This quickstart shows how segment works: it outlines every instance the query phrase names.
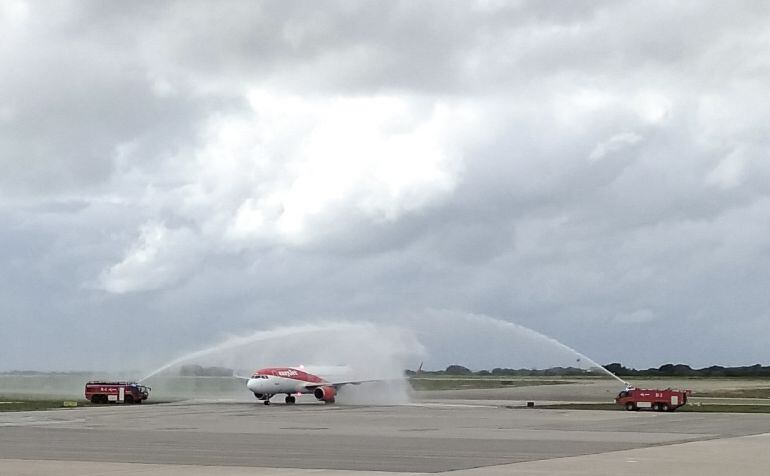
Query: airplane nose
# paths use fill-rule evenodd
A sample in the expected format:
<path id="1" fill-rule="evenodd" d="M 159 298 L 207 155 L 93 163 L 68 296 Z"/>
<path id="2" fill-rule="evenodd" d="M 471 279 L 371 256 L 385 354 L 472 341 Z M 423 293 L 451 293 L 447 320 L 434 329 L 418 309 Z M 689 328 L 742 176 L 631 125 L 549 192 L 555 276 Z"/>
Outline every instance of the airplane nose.
<path id="1" fill-rule="evenodd" d="M 256 379 L 249 379 L 247 382 L 247 388 L 251 391 L 257 393 L 258 393 L 259 389 L 259 381 Z"/>

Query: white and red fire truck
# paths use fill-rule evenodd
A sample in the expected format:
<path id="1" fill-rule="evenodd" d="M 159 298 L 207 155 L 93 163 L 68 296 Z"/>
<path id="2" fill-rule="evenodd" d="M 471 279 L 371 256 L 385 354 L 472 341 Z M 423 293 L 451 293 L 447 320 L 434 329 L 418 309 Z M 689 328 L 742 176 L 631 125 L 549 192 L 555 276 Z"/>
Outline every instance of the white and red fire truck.
<path id="1" fill-rule="evenodd" d="M 89 381 L 85 387 L 85 398 L 93 403 L 135 403 L 139 404 L 148 398 L 151 388 L 132 382 L 100 381 Z"/>

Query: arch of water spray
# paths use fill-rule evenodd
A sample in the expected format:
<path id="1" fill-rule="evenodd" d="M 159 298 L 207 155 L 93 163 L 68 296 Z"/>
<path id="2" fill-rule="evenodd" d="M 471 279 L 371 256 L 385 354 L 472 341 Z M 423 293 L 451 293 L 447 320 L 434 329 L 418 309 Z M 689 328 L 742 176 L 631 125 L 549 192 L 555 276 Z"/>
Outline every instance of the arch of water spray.
<path id="1" fill-rule="evenodd" d="M 365 355 L 361 353 L 349 354 L 367 360 L 377 357 L 376 352 L 388 353 L 385 365 L 392 378 L 405 367 L 398 368 L 400 364 L 406 365 L 406 358 L 415 358 L 426 353 L 426 349 L 416 336 L 422 324 L 422 332 L 429 332 L 438 325 L 446 325 L 446 320 L 464 321 L 475 326 L 485 326 L 496 332 L 509 331 L 570 353 L 582 361 L 591 365 L 590 372 L 593 368 L 628 387 L 626 382 L 606 369 L 591 358 L 554 338 L 522 325 L 478 314 L 464 314 L 436 311 L 430 311 L 418 319 L 413 316 L 396 322 L 401 328 L 410 331 L 392 335 L 389 340 L 382 331 L 383 326 L 369 322 L 334 321 L 295 325 L 254 332 L 245 336 L 231 337 L 218 344 L 183 355 L 170 361 L 145 375 L 140 382 L 180 365 L 191 361 L 237 350 L 249 346 L 258 346 L 266 343 L 296 338 L 315 341 L 346 335 L 350 337 L 336 341 L 336 345 L 345 345 L 346 340 L 355 340 L 357 335 L 365 334 L 375 336 L 377 340 L 386 339 L 380 346 Z M 252 364 L 260 365 L 264 362 L 252 362 Z"/>

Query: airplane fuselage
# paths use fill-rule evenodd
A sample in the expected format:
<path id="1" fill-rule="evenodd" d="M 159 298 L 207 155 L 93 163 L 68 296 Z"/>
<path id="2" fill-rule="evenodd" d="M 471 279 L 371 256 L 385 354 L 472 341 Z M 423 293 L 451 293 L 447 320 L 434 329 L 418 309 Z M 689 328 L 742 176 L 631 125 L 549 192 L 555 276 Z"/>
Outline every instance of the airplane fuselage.
<path id="1" fill-rule="evenodd" d="M 254 394 L 256 398 L 268 404 L 271 397 L 278 394 L 287 394 L 286 403 L 295 403 L 295 394 L 312 394 L 319 400 L 333 404 L 336 393 L 336 388 L 332 386 L 322 378 L 299 369 L 291 368 L 264 368 L 253 373 L 247 382 L 247 388 Z"/>

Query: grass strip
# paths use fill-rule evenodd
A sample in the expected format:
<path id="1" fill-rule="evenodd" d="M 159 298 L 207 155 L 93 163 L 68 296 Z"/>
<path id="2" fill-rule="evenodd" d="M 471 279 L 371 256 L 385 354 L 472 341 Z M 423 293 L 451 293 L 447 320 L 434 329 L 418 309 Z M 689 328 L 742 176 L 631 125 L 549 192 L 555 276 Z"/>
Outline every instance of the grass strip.
<path id="1" fill-rule="evenodd" d="M 0 412 L 40 411 L 65 408 L 112 406 L 116 405 L 115 403 L 95 404 L 83 399 L 54 398 L 46 397 L 34 398 L 19 396 L 0 395 Z M 165 400 L 148 401 L 143 402 L 143 405 L 162 403 L 168 402 Z M 65 406 L 65 402 L 77 402 L 77 407 L 73 407 Z M 118 404 L 121 406 L 134 406 L 131 404 Z"/>
<path id="2" fill-rule="evenodd" d="M 64 408 L 64 400 L 62 399 L 51 400 L 47 399 L 43 399 L 21 400 L 17 398 L 11 398 L 7 399 L 0 397 L 0 412 L 38 411 L 45 410 Z M 91 402 L 81 401 L 77 401 L 78 406 L 91 406 Z"/>
<path id="3" fill-rule="evenodd" d="M 473 379 L 421 378 L 410 378 L 409 382 L 412 388 L 417 391 L 448 390 L 477 389 L 505 388 L 524 387 L 547 385 L 570 384 L 575 382 L 567 380 L 535 380 L 501 379 L 483 379 L 479 378 Z"/>

